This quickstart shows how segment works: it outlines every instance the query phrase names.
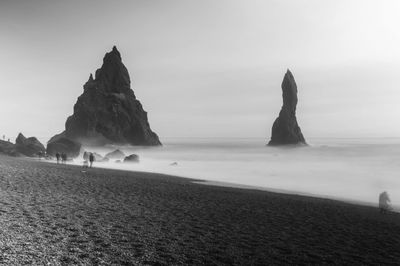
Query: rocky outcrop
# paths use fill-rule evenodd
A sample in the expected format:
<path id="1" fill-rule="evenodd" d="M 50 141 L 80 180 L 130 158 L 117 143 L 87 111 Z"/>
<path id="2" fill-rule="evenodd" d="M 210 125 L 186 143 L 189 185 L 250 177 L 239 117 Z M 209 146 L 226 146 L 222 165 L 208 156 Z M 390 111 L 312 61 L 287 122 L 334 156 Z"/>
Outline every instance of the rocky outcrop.
<path id="1" fill-rule="evenodd" d="M 147 114 L 143 109 L 141 104 L 137 99 L 132 89 L 128 71 L 122 62 L 120 53 L 114 45 L 111 52 L 107 53 L 104 58 L 102 67 L 96 71 L 95 78 L 91 75 L 84 86 L 84 92 L 78 99 L 74 107 L 74 113 L 66 121 L 64 134 L 67 139 L 83 144 L 93 145 L 116 144 L 147 145 L 161 145 L 158 137 L 151 129 L 148 121 Z"/>
<path id="2" fill-rule="evenodd" d="M 271 139 L 268 144 L 269 145 L 301 144 L 307 144 L 304 138 L 300 128 L 298 125 L 296 117 L 296 108 L 298 100 L 297 95 L 297 86 L 294 78 L 291 72 L 287 70 L 282 83 L 281 88 L 282 86 L 283 105 L 279 114 L 279 116 L 275 121 L 272 128 L 272 132 Z"/>
<path id="3" fill-rule="evenodd" d="M 47 154 L 51 156 L 53 156 L 57 153 L 64 153 L 70 158 L 74 158 L 78 156 L 80 154 L 81 144 L 66 137 L 65 132 L 62 133 L 55 136 L 51 138 L 47 144 Z"/>
<path id="4" fill-rule="evenodd" d="M 131 154 L 131 155 L 125 157 L 123 161 L 125 163 L 138 163 L 139 161 L 139 156 L 135 154 Z"/>
<path id="5" fill-rule="evenodd" d="M 35 137 L 31 137 L 27 138 L 21 133 L 20 132 L 16 139 L 15 146 L 15 151 L 29 157 L 39 156 L 43 156 L 45 153 L 45 148 L 43 144 Z"/>
<path id="6" fill-rule="evenodd" d="M 16 145 L 8 141 L 0 140 L 0 153 L 7 155 L 16 157 L 18 156 L 22 156 L 22 154 L 16 151 L 15 146 Z"/>
<path id="7" fill-rule="evenodd" d="M 126 156 L 123 152 L 118 149 L 115 150 L 111 152 L 106 154 L 105 157 L 105 158 L 114 159 L 124 159 Z"/>

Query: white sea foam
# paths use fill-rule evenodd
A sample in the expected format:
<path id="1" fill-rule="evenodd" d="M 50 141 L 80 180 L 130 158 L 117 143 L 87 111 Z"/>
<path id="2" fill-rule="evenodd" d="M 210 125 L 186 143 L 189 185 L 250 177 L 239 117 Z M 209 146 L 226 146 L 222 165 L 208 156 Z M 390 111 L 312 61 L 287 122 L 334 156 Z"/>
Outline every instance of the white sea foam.
<path id="1" fill-rule="evenodd" d="M 380 192 L 387 190 L 390 195 L 395 206 L 400 206 L 400 139 L 309 139 L 311 146 L 291 148 L 267 147 L 265 140 L 259 139 L 168 139 L 162 147 L 134 147 L 128 146 L 120 147 L 110 146 L 103 149 L 95 148 L 85 148 L 103 154 L 118 148 L 127 154 L 134 153 L 140 155 L 140 164 L 120 164 L 113 161 L 106 163 L 94 163 L 99 167 L 162 173 L 192 178 L 223 182 L 289 191 L 302 194 L 311 194 L 319 196 L 376 204 Z M 79 159 L 75 163 L 82 163 Z"/>

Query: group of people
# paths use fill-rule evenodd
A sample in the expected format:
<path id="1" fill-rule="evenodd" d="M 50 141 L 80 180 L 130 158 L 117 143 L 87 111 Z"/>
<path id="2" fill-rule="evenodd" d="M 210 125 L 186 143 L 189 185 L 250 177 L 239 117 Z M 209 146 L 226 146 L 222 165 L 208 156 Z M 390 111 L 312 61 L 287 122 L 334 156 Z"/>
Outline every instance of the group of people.
<path id="1" fill-rule="evenodd" d="M 88 167 L 92 168 L 93 166 L 93 162 L 95 161 L 95 157 L 93 153 L 91 153 L 85 152 L 83 156 L 84 161 L 83 163 L 83 167 L 88 168 Z M 68 158 L 66 153 L 61 153 L 57 152 L 55 155 L 57 163 L 58 164 L 64 164 L 66 163 Z"/>
<path id="2" fill-rule="evenodd" d="M 83 167 L 86 168 L 90 167 L 91 168 L 93 167 L 93 163 L 95 159 L 95 157 L 93 153 L 84 152 L 83 157 L 84 161 L 83 163 Z"/>
<path id="3" fill-rule="evenodd" d="M 61 154 L 57 152 L 56 155 L 57 164 L 59 164 L 61 161 L 61 164 L 65 164 L 67 160 L 67 154 L 65 153 L 61 153 Z"/>

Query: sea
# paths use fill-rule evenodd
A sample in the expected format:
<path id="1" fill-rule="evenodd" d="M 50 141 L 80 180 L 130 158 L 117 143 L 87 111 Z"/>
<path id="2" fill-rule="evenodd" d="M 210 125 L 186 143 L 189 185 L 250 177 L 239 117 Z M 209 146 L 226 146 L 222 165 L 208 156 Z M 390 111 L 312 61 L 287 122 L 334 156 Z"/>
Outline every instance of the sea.
<path id="1" fill-rule="evenodd" d="M 388 192 L 394 208 L 400 211 L 400 138 L 316 138 L 308 139 L 308 146 L 272 147 L 266 145 L 267 140 L 259 138 L 171 138 L 163 140 L 163 146 L 157 147 L 125 146 L 107 146 L 103 148 L 84 147 L 85 150 L 99 153 L 104 156 L 108 152 L 119 149 L 127 155 L 132 154 L 138 154 L 140 159 L 140 163 L 119 163 L 113 160 L 105 163 L 96 161 L 93 166 L 98 167 L 136 171 L 153 172 L 189 178 L 197 180 L 204 180 L 203 184 L 208 184 L 248 188 L 335 199 L 356 203 L 376 206 L 379 194 L 384 191 Z M 83 160 L 81 156 L 74 161 L 75 164 L 82 164 Z"/>

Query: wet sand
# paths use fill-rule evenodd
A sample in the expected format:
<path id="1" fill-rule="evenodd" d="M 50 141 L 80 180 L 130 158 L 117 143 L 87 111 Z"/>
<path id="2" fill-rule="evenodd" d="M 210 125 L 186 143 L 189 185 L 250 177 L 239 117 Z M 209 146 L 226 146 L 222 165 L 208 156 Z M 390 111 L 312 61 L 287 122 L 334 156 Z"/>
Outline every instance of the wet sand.
<path id="1" fill-rule="evenodd" d="M 395 264 L 400 262 L 400 214 L 380 215 L 376 208 L 351 204 L 338 201 L 255 190 L 204 185 L 192 182 L 193 180 L 157 174 L 100 169 L 90 169 L 85 172 L 78 166 L 62 165 L 0 156 L 0 263 L 14 265 L 48 264 L 55 265 L 87 264 L 104 265 L 161 265 L 192 264 L 196 265 L 320 264 Z"/>

